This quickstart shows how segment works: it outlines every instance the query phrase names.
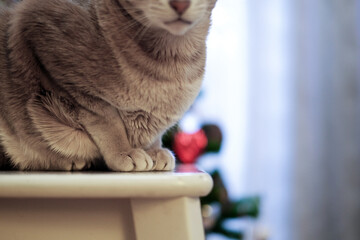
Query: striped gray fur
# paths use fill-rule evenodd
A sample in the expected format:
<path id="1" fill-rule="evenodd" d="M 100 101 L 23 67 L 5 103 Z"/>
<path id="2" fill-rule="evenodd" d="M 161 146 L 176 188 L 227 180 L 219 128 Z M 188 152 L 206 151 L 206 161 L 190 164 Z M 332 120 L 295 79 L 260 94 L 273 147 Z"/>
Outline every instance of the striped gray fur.
<path id="1" fill-rule="evenodd" d="M 174 158 L 171 152 L 161 147 L 161 136 L 166 130 L 177 122 L 192 103 L 197 95 L 201 86 L 204 69 L 206 53 L 205 43 L 210 23 L 210 16 L 216 0 L 192 0 L 188 9 L 180 17 L 191 23 L 180 21 L 171 22 L 180 16 L 170 5 L 168 0 L 92 0 L 88 1 L 52 0 L 24 0 L 10 9 L 2 10 L 0 14 L 0 115 L 0 165 L 10 164 L 22 170 L 79 170 L 87 168 L 94 164 L 97 159 L 103 159 L 108 168 L 115 171 L 131 171 L 170 170 L 174 168 Z"/>

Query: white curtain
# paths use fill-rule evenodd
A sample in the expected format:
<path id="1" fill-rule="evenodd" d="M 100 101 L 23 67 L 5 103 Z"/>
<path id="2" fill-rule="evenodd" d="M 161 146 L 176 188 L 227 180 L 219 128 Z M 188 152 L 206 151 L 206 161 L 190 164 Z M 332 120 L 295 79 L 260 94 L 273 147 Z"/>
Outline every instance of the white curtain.
<path id="1" fill-rule="evenodd" d="M 360 1 L 352 0 L 266 0 L 248 0 L 249 30 L 249 104 L 247 144 L 247 181 L 248 191 L 259 192 L 263 197 L 263 206 L 260 224 L 266 227 L 270 233 L 270 239 L 279 240 L 353 240 L 360 239 L 360 11 Z"/>
<path id="2" fill-rule="evenodd" d="M 294 104 L 293 100 L 294 92 L 293 87 L 295 83 L 294 72 L 293 45 L 294 41 L 293 16 L 290 1 L 282 0 L 248 0 L 248 34 L 249 40 L 248 61 L 249 65 L 248 92 L 249 96 L 248 105 L 248 118 L 246 168 L 246 181 L 247 191 L 251 193 L 260 194 L 262 202 L 261 214 L 258 222 L 257 231 L 265 232 L 275 240 L 291 240 L 289 228 L 290 212 L 290 195 L 293 158 Z"/>
<path id="3" fill-rule="evenodd" d="M 359 1 L 353 0 L 320 0 L 316 1 L 304 0 L 295 3 L 296 15 L 297 43 L 295 51 L 296 59 L 296 111 L 294 115 L 296 119 L 296 136 L 295 161 L 293 167 L 294 176 L 292 209 L 293 209 L 293 239 L 355 240 L 360 239 L 360 37 L 360 9 Z"/>
<path id="4" fill-rule="evenodd" d="M 199 161 L 202 168 L 210 171 L 215 168 L 220 168 L 222 172 L 224 180 L 230 189 L 229 193 L 232 198 L 239 198 L 245 194 L 245 189 L 244 174 L 246 170 L 245 163 L 245 143 L 247 104 L 247 75 L 248 71 L 247 52 L 247 21 L 246 0 L 219 0 L 213 12 L 213 20 L 207 43 L 208 49 L 206 71 L 201 94 L 183 121 L 183 128 L 188 131 L 196 130 L 200 124 L 207 123 L 214 123 L 220 126 L 223 134 L 223 142 L 220 154 L 206 155 Z M 198 125 L 193 124 L 194 119 L 198 121 Z"/>

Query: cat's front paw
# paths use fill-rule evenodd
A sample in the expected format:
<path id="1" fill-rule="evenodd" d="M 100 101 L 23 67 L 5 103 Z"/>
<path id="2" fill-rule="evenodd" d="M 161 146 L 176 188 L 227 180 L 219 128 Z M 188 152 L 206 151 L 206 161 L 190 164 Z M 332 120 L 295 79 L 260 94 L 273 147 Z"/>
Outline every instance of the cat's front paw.
<path id="1" fill-rule="evenodd" d="M 111 170 L 118 171 L 123 171 L 127 172 L 134 171 L 149 171 L 153 169 L 154 163 L 150 156 L 143 150 L 138 148 L 139 149 L 132 149 L 128 152 L 124 152 L 117 156 L 114 160 L 109 162 L 105 160 L 107 165 Z"/>
<path id="2" fill-rule="evenodd" d="M 83 159 L 72 158 L 66 159 L 68 158 L 58 158 L 59 161 L 51 161 L 52 165 L 49 166 L 44 169 L 48 170 L 52 170 L 57 171 L 55 170 L 68 171 L 78 171 L 85 170 L 89 168 L 90 168 L 91 163 Z M 40 169 L 30 168 L 33 170 L 42 170 L 40 167 Z"/>
<path id="3" fill-rule="evenodd" d="M 153 168 L 152 170 L 163 171 L 169 171 L 174 169 L 175 167 L 175 160 L 174 156 L 170 150 L 163 148 L 159 149 L 153 149 L 146 152 L 150 155 L 154 163 Z"/>

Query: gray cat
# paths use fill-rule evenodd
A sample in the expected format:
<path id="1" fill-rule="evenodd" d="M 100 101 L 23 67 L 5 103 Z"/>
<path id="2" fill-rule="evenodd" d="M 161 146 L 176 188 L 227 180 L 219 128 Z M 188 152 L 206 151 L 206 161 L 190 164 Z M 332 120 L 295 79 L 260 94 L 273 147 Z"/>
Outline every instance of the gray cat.
<path id="1" fill-rule="evenodd" d="M 14 166 L 22 170 L 79 170 L 87 168 L 102 158 L 108 168 L 115 171 L 133 171 L 170 170 L 174 168 L 174 155 L 169 151 L 161 147 L 161 135 L 181 118 L 182 114 L 187 110 L 197 95 L 201 86 L 205 63 L 206 39 L 210 23 L 210 16 L 216 0 L 92 0 L 88 1 L 54 0 L 24 0 L 12 8 L 0 11 L 0 157 L 2 162 L 8 160 Z"/>

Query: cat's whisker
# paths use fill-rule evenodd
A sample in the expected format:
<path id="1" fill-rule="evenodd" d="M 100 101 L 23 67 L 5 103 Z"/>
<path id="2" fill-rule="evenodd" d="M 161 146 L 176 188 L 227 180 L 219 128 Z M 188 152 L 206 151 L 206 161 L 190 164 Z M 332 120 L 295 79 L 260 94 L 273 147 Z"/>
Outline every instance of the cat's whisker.
<path id="1" fill-rule="evenodd" d="M 140 42 L 146 33 L 149 29 L 151 25 L 149 21 L 147 24 L 143 25 L 143 26 L 133 39 L 135 39 L 136 38 L 138 42 Z"/>
<path id="2" fill-rule="evenodd" d="M 149 9 L 151 10 L 155 10 L 156 12 L 156 10 L 163 11 L 164 8 L 163 5 L 150 5 Z"/>
<path id="3" fill-rule="evenodd" d="M 136 21 L 132 22 L 127 25 L 120 30 L 122 30 L 126 31 L 132 28 L 139 26 L 141 24 L 138 22 L 134 22 Z M 147 20 L 145 16 L 141 16 L 143 17 L 139 18 L 139 21 L 143 21 Z"/>
<path id="4" fill-rule="evenodd" d="M 146 24 L 141 37 L 139 38 L 141 41 L 142 38 L 147 32 L 151 27 L 151 23 L 149 21 L 148 24 Z"/>
<path id="5" fill-rule="evenodd" d="M 131 44 L 136 40 L 134 39 L 138 39 L 138 35 L 142 32 L 143 32 L 146 27 L 147 30 L 150 26 L 150 23 L 149 23 L 146 21 L 147 24 L 149 24 L 149 26 L 145 25 L 140 25 L 142 26 L 138 29 L 137 30 L 133 35 L 131 39 L 130 38 L 127 44 L 124 49 L 128 49 Z M 147 18 L 143 17 L 143 20 L 147 20 L 145 19 Z M 137 22 L 136 24 L 138 24 Z"/>

